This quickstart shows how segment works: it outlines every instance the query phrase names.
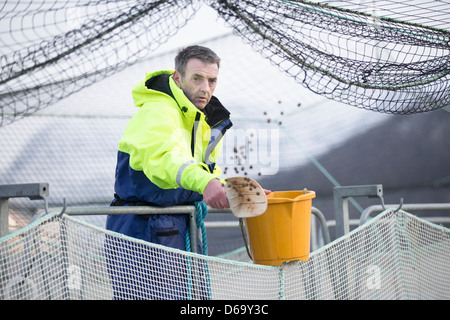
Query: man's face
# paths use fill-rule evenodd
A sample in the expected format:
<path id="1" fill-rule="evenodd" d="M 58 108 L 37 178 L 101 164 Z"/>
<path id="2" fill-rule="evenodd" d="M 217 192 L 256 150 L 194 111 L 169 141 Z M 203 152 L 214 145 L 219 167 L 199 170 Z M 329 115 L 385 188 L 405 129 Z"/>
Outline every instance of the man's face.
<path id="1" fill-rule="evenodd" d="M 197 58 L 193 58 L 187 61 L 184 78 L 178 71 L 175 71 L 173 78 L 176 83 L 183 91 L 186 96 L 198 109 L 202 110 L 209 102 L 216 87 L 219 68 L 216 63 L 206 64 Z"/>

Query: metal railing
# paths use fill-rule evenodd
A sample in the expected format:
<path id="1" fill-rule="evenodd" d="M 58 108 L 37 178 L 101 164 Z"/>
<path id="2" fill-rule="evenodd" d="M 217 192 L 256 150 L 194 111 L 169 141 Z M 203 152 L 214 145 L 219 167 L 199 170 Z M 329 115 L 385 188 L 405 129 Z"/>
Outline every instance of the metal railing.
<path id="1" fill-rule="evenodd" d="M 0 238 L 9 234 L 9 198 L 28 198 L 31 200 L 40 200 L 45 199 L 49 194 L 49 183 L 32 183 L 28 184 L 22 184 L 4 185 L 0 185 Z"/>
<path id="2" fill-rule="evenodd" d="M 64 208 L 48 208 L 47 197 L 49 193 L 49 183 L 33 183 L 30 184 L 0 185 L 0 237 L 6 236 L 9 232 L 9 209 L 8 202 L 9 198 L 27 197 L 33 200 L 44 200 L 45 208 L 37 213 L 31 222 L 50 212 L 75 216 L 129 214 L 147 215 L 152 214 L 188 214 L 190 222 L 189 229 L 191 235 L 192 249 L 197 251 L 197 241 L 198 229 L 196 216 L 198 211 L 194 205 L 182 205 L 170 207 L 144 206 L 135 206 L 131 207 L 125 206 L 112 207 L 108 206 L 88 207 L 67 207 L 64 199 Z M 408 211 L 450 210 L 450 203 L 441 203 L 405 204 L 401 201 L 401 205 L 384 205 L 382 185 L 365 185 L 359 186 L 334 187 L 335 220 L 326 221 L 325 217 L 319 209 L 312 207 L 311 212 L 316 218 L 320 228 L 318 233 L 313 226 L 311 236 L 315 243 L 319 242 L 320 235 L 324 244 L 329 244 L 330 240 L 329 228 L 335 226 L 337 238 L 349 232 L 351 225 L 358 225 L 358 221 L 354 219 L 349 219 L 348 208 L 348 200 L 352 201 L 352 197 L 380 197 L 381 205 L 370 206 L 363 211 L 359 221 L 359 225 L 364 224 L 373 212 L 381 212 L 388 208 L 401 209 Z M 205 221 L 205 228 L 217 228 L 240 227 L 239 221 L 223 221 L 209 222 Z M 427 220 L 437 223 L 450 223 L 450 216 L 442 216 L 438 217 L 428 217 Z M 231 209 L 214 209 L 208 207 L 208 213 L 231 213 Z"/>
<path id="3" fill-rule="evenodd" d="M 407 212 L 416 211 L 439 211 L 450 210 L 450 203 L 420 203 L 416 204 L 402 204 L 401 209 Z M 372 213 L 376 212 L 381 212 L 387 209 L 397 209 L 400 207 L 397 205 L 374 205 L 366 208 L 362 213 L 359 221 L 359 225 L 363 225 L 369 218 Z M 425 220 L 435 223 L 450 223 L 450 214 L 449 216 L 427 217 L 426 216 Z"/>
<path id="4" fill-rule="evenodd" d="M 197 252 L 197 243 L 198 229 L 196 216 L 198 211 L 194 205 L 179 205 L 177 206 L 168 207 L 146 206 L 116 206 L 106 207 L 102 206 L 94 207 L 65 207 L 61 208 L 43 209 L 40 211 L 33 217 L 32 222 L 49 213 L 66 214 L 70 216 L 83 216 L 106 215 L 131 214 L 143 215 L 154 214 L 189 214 L 189 218 L 190 222 L 189 226 L 189 230 L 191 237 L 191 247 L 193 252 Z M 326 244 L 330 242 L 330 237 L 325 216 L 316 208 L 312 207 L 311 213 L 316 217 L 320 225 L 323 242 Z M 205 227 L 225 228 L 230 227 L 239 227 L 238 221 L 222 221 L 220 222 L 205 222 Z M 231 209 L 216 209 L 208 207 L 208 213 L 227 213 L 232 214 Z"/>
<path id="5" fill-rule="evenodd" d="M 450 210 L 450 203 L 430 203 L 408 204 L 403 204 L 403 199 L 400 199 L 400 203 L 396 205 L 385 205 L 383 197 L 383 187 L 380 183 L 376 185 L 364 185 L 350 186 L 334 187 L 334 201 L 335 217 L 336 237 L 339 238 L 350 231 L 350 225 L 357 225 L 356 220 L 349 220 L 348 201 L 351 201 L 353 197 L 376 197 L 380 199 L 381 205 L 372 205 L 363 210 L 359 221 L 359 225 L 364 224 L 373 212 L 381 212 L 387 209 L 397 210 L 401 209 L 408 212 L 413 211 L 437 211 Z M 441 216 L 439 217 L 427 217 L 426 220 L 436 223 L 450 223 L 450 218 L 447 216 Z"/>

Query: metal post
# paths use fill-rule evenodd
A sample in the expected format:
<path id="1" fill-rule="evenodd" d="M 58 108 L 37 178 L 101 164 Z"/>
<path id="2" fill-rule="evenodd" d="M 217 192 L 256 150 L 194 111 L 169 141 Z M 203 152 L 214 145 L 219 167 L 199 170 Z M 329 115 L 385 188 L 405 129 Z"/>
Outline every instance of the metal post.
<path id="1" fill-rule="evenodd" d="M 311 213 L 317 218 L 320 224 L 323 240 L 325 245 L 331 242 L 329 232 L 327 225 L 325 217 L 320 210 L 314 207 L 311 208 Z"/>
<path id="2" fill-rule="evenodd" d="M 349 197 L 359 197 L 363 196 L 370 197 L 383 197 L 383 189 L 381 184 L 376 185 L 347 186 L 339 187 L 334 187 L 334 206 L 335 210 L 336 230 L 336 237 L 338 238 L 349 232 L 349 223 L 348 200 Z"/>
<path id="3" fill-rule="evenodd" d="M 37 200 L 42 199 L 49 194 L 49 183 L 31 183 L 29 184 L 22 184 L 4 185 L 0 185 L 0 238 L 9 234 L 9 209 L 8 200 L 11 198 L 27 197 L 31 200 Z"/>
<path id="4" fill-rule="evenodd" d="M 1 198 L 0 196 L 0 238 L 9 234 L 9 211 L 8 198 Z"/>
<path id="5" fill-rule="evenodd" d="M 194 210 L 190 212 L 190 217 L 189 215 L 190 220 L 189 229 L 190 233 L 191 251 L 191 252 L 198 253 L 198 251 L 197 244 L 198 246 L 197 240 L 198 236 L 197 231 L 196 212 L 198 211 Z"/>

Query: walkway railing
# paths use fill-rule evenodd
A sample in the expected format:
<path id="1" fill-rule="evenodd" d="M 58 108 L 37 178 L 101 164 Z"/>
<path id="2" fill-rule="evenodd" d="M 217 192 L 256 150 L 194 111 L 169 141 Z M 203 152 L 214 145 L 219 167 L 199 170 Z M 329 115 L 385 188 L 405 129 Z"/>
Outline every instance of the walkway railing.
<path id="1" fill-rule="evenodd" d="M 84 216 L 105 215 L 128 214 L 146 215 L 151 214 L 189 214 L 190 225 L 189 226 L 189 231 L 191 235 L 191 247 L 193 252 L 196 252 L 197 248 L 197 241 L 198 229 L 196 216 L 198 211 L 194 205 L 180 205 L 178 206 L 168 207 L 146 206 L 136 206 L 106 207 L 102 206 L 96 207 L 75 207 L 44 209 L 39 212 L 33 217 L 33 221 L 39 219 L 44 215 L 50 213 L 63 213 L 72 216 Z M 317 218 L 320 225 L 324 245 L 330 243 L 330 237 L 325 217 L 319 209 L 312 207 L 311 213 Z M 222 221 L 214 224 L 214 227 L 238 227 L 240 223 L 231 221 Z M 208 213 L 231 213 L 231 209 L 216 209 L 208 207 Z M 207 222 L 204 226 L 208 227 Z"/>
<path id="2" fill-rule="evenodd" d="M 11 198 L 26 197 L 32 200 L 43 200 L 46 208 L 37 213 L 33 219 L 35 220 L 51 212 L 59 212 L 74 216 L 99 215 L 130 214 L 146 215 L 151 214 L 189 214 L 190 222 L 189 230 L 192 237 L 192 248 L 196 253 L 198 228 L 196 219 L 197 211 L 195 205 L 182 205 L 170 207 L 145 206 L 121 207 L 108 207 L 104 206 L 94 207 L 68 207 L 48 209 L 47 200 L 49 193 L 49 183 L 33 183 L 29 184 L 0 185 L 0 238 L 9 234 L 8 222 L 9 212 L 8 200 Z M 401 208 L 408 211 L 426 210 L 450 210 L 450 203 L 442 203 L 434 204 L 430 203 L 416 204 L 384 205 L 382 185 L 345 186 L 334 188 L 335 221 L 326 221 L 325 217 L 319 209 L 312 207 L 311 212 L 316 218 L 320 228 L 323 244 L 330 243 L 329 226 L 335 226 L 337 238 L 349 232 L 351 225 L 357 225 L 357 221 L 349 219 L 348 208 L 348 200 L 353 201 L 353 197 L 377 197 L 381 199 L 382 204 L 368 207 L 363 212 L 359 221 L 359 225 L 364 224 L 371 214 L 390 208 Z M 239 227 L 238 221 L 222 221 L 220 222 L 205 222 L 205 226 L 218 228 L 231 227 Z M 450 223 L 450 216 L 440 216 L 427 218 L 436 223 Z M 231 209 L 214 209 L 208 207 L 208 213 L 231 213 Z M 313 239 L 319 240 L 314 228 L 311 234 Z"/>

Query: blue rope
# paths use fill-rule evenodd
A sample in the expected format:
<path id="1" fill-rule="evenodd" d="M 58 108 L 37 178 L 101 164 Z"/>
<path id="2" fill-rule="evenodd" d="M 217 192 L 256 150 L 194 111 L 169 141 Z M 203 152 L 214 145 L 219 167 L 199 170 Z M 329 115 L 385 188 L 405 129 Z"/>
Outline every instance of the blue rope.
<path id="1" fill-rule="evenodd" d="M 206 230 L 203 220 L 207 215 L 207 208 L 206 204 L 202 201 L 199 201 L 194 203 L 196 207 L 197 211 L 196 218 L 197 227 L 201 228 L 202 236 L 203 254 L 207 255 L 208 253 L 207 239 Z M 190 235 L 189 230 L 187 230 L 186 235 L 186 251 L 190 252 L 191 250 L 191 246 Z"/>
<path id="2" fill-rule="evenodd" d="M 207 214 L 207 206 L 203 201 L 199 201 L 194 203 L 197 211 L 196 218 L 197 227 L 201 228 L 202 236 L 203 254 L 207 255 L 208 251 L 206 231 L 203 220 Z M 188 277 L 189 293 L 189 297 L 191 297 L 192 289 L 191 265 L 191 259 L 192 258 L 188 257 Z M 208 265 L 206 261 L 205 262 L 207 281 L 208 297 L 211 297 L 211 293 L 209 273 Z M 191 248 L 190 233 L 188 228 L 186 235 L 186 239 L 185 241 L 186 251 L 190 252 Z"/>

